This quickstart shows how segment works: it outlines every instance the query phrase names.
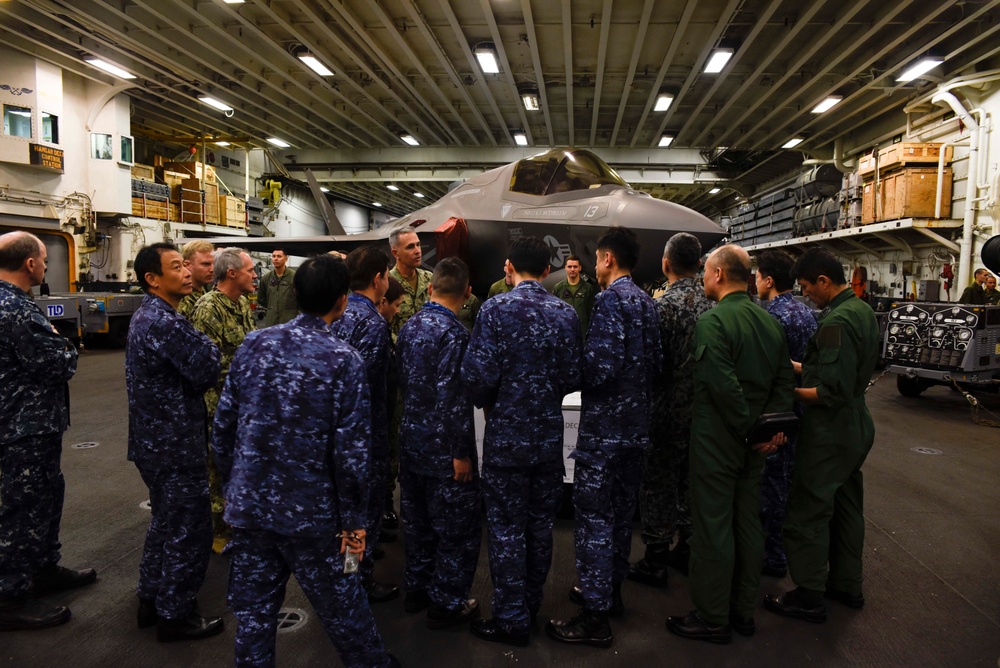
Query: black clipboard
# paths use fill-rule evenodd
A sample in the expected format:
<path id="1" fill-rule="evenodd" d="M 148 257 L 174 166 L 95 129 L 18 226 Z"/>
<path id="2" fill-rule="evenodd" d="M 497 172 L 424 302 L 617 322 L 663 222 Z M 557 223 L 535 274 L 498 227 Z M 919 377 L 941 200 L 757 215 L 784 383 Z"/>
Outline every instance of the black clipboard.
<path id="1" fill-rule="evenodd" d="M 746 441 L 749 445 L 768 442 L 777 434 L 783 432 L 788 439 L 797 436 L 799 424 L 799 417 L 793 412 L 780 412 L 778 413 L 767 413 L 760 415 L 748 434 Z"/>

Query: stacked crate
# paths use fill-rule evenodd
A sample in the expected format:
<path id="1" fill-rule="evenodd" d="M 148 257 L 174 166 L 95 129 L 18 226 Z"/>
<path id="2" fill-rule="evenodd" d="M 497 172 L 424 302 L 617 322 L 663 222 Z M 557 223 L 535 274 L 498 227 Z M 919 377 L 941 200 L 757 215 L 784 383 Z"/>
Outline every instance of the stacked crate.
<path id="1" fill-rule="evenodd" d="M 142 179 L 131 179 L 131 207 L 133 216 L 159 220 L 168 220 L 169 210 L 168 204 L 169 196 L 169 190 L 166 186 Z"/>
<path id="2" fill-rule="evenodd" d="M 943 146 L 938 143 L 916 143 L 900 142 L 860 158 L 858 174 L 863 179 L 861 224 L 910 218 L 934 218 L 938 180 L 937 166 Z M 942 200 L 942 217 L 949 218 L 951 211 L 952 187 L 952 170 L 947 166 L 943 171 Z M 952 147 L 945 147 L 945 164 L 950 164 L 952 157 Z"/>
<path id="3" fill-rule="evenodd" d="M 188 178 L 182 182 L 180 190 L 180 218 L 182 222 L 193 223 L 205 223 L 205 193 L 201 188 L 201 181 L 196 178 Z"/>
<path id="4" fill-rule="evenodd" d="M 246 204 L 242 198 L 231 196 L 220 196 L 219 199 L 220 224 L 224 226 L 245 229 L 247 227 Z"/>

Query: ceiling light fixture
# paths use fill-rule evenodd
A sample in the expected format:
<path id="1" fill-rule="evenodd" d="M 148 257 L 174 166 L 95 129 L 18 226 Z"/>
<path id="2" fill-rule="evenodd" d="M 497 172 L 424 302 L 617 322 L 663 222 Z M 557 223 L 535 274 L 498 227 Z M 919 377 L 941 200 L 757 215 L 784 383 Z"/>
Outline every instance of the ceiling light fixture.
<path id="1" fill-rule="evenodd" d="M 654 108 L 654 112 L 666 112 L 674 100 L 674 95 L 669 93 L 660 92 L 656 100 Z"/>
<path id="2" fill-rule="evenodd" d="M 496 48 L 492 42 L 483 42 L 476 46 L 474 52 L 477 59 L 483 72 L 487 74 L 496 74 L 500 71 Z"/>
<path id="3" fill-rule="evenodd" d="M 289 148 L 290 144 L 278 138 L 270 137 L 265 140 L 278 148 Z"/>
<path id="4" fill-rule="evenodd" d="M 783 144 L 781 148 L 786 149 L 791 149 L 795 147 L 804 141 L 804 138 L 800 137 L 793 137 L 784 144 Z"/>
<path id="5" fill-rule="evenodd" d="M 531 90 L 526 90 L 521 92 L 521 99 L 526 110 L 531 111 L 535 111 L 540 109 L 539 97 L 537 91 Z"/>
<path id="6" fill-rule="evenodd" d="M 720 73 L 725 66 L 732 57 L 734 53 L 733 48 L 717 48 L 712 53 L 705 66 L 703 72 L 711 74 Z"/>
<path id="7" fill-rule="evenodd" d="M 411 146 L 418 146 L 419 142 L 410 134 L 402 134 L 398 136 L 403 142 Z"/>
<path id="8" fill-rule="evenodd" d="M 660 147 L 666 147 L 670 146 L 674 138 L 671 134 L 663 134 L 660 139 L 658 145 Z"/>
<path id="9" fill-rule="evenodd" d="M 321 186 L 320 188 L 321 192 L 325 193 L 329 193 L 331 191 L 326 187 Z"/>
<path id="10" fill-rule="evenodd" d="M 918 61 L 900 75 L 896 80 L 899 83 L 906 83 L 921 76 L 930 70 L 943 63 L 943 59 L 935 57 L 927 57 Z"/>
<path id="11" fill-rule="evenodd" d="M 202 103 L 224 112 L 229 112 L 233 111 L 233 108 L 214 98 L 207 96 L 200 96 L 199 99 Z"/>
<path id="12" fill-rule="evenodd" d="M 373 202 L 372 205 L 376 207 L 382 207 L 382 203 L 378 202 Z"/>
<path id="13" fill-rule="evenodd" d="M 315 56 L 312 53 L 304 52 L 297 55 L 298 59 L 315 72 L 321 76 L 334 76 L 334 72 L 327 67 Z"/>
<path id="14" fill-rule="evenodd" d="M 244 0 L 224 0 L 222 1 L 226 4 L 242 4 L 246 1 Z"/>
<path id="15" fill-rule="evenodd" d="M 814 108 L 810 112 L 816 114 L 824 113 L 840 102 L 844 98 L 841 96 L 829 96 Z"/>
<path id="16" fill-rule="evenodd" d="M 414 191 L 413 196 L 419 198 L 423 198 L 425 197 L 422 193 Z"/>
<path id="17" fill-rule="evenodd" d="M 722 188 L 716 187 L 714 187 L 709 190 L 709 194 L 716 194 L 720 192 Z"/>
<path id="18" fill-rule="evenodd" d="M 513 135 L 516 145 L 521 146 L 528 146 L 528 141 L 527 136 L 522 132 L 518 132 Z"/>
<path id="19" fill-rule="evenodd" d="M 120 78 L 127 79 L 135 79 L 136 76 L 116 65 L 102 59 L 94 57 L 84 59 L 86 62 L 93 66 Z"/>
<path id="20" fill-rule="evenodd" d="M 215 141 L 217 142 L 213 142 L 218 146 L 224 147 L 230 145 L 230 142 L 226 141 Z"/>
<path id="21" fill-rule="evenodd" d="M 393 184 L 389 184 L 386 186 L 388 190 L 394 191 L 398 191 L 399 187 Z"/>

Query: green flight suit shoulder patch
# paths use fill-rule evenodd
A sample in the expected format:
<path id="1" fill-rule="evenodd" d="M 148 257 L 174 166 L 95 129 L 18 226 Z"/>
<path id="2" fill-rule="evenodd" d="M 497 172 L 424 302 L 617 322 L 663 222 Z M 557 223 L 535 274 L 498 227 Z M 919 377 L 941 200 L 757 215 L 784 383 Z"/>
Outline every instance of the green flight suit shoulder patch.
<path id="1" fill-rule="evenodd" d="M 817 339 L 817 345 L 820 349 L 827 348 L 839 349 L 842 341 L 842 325 L 835 323 L 821 325 L 816 335 Z"/>

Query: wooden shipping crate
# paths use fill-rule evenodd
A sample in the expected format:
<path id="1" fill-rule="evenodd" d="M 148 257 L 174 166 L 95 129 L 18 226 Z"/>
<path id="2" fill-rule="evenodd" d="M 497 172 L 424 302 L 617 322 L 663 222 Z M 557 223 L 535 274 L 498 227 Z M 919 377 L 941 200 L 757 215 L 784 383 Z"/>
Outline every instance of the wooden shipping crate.
<path id="1" fill-rule="evenodd" d="M 876 185 L 873 181 L 864 184 L 862 188 L 861 221 L 862 225 L 876 222 Z"/>
<path id="2" fill-rule="evenodd" d="M 155 172 L 153 167 L 136 163 L 131 166 L 131 178 L 151 182 L 155 182 Z"/>
<path id="3" fill-rule="evenodd" d="M 937 168 L 916 168 L 910 167 L 882 176 L 883 206 L 883 220 L 894 220 L 906 218 L 934 218 L 935 208 L 937 188 Z M 946 168 L 943 174 L 942 203 L 941 213 L 943 218 L 950 218 L 952 194 L 952 169 Z"/>
<path id="4" fill-rule="evenodd" d="M 211 224 L 220 224 L 220 218 L 219 197 L 218 193 L 219 189 L 218 185 L 206 183 L 204 186 L 205 222 Z"/>
<path id="5" fill-rule="evenodd" d="M 182 222 L 188 222 L 203 223 L 205 219 L 204 192 L 200 188 L 200 181 L 195 178 L 190 178 L 184 180 L 180 189 L 180 196 L 181 218 Z"/>
<path id="6" fill-rule="evenodd" d="M 178 203 L 170 202 L 168 205 L 168 220 L 174 222 L 181 222 L 180 204 Z"/>
<path id="7" fill-rule="evenodd" d="M 219 196 L 220 224 L 230 227 L 246 228 L 246 213 L 245 202 L 242 198 L 238 198 L 233 196 Z"/>
<path id="8" fill-rule="evenodd" d="M 858 158 L 858 174 L 864 178 L 869 178 L 869 175 L 873 175 L 875 171 L 876 157 L 874 153 L 865 155 Z"/>
<path id="9" fill-rule="evenodd" d="M 157 167 L 156 172 L 157 182 L 162 183 L 171 187 L 172 196 L 176 188 L 182 186 L 184 180 L 191 178 L 190 174 L 172 171 Z M 175 201 L 179 201 L 179 190 L 177 196 Z"/>
<path id="10" fill-rule="evenodd" d="M 200 162 L 169 162 L 164 164 L 164 169 L 167 170 L 184 174 L 189 178 L 193 177 L 198 179 L 202 179 L 202 172 L 203 164 Z M 217 179 L 214 167 L 210 166 L 205 169 L 204 180 L 204 184 L 217 185 Z"/>
<path id="11" fill-rule="evenodd" d="M 133 197 L 131 206 L 132 208 L 132 215 L 150 219 L 161 220 L 168 220 L 168 209 L 167 202 L 151 200 L 141 197 Z"/>
<path id="12" fill-rule="evenodd" d="M 878 154 L 878 165 L 880 172 L 884 172 L 908 165 L 917 165 L 938 164 L 941 151 L 942 143 L 922 143 L 900 142 L 881 149 Z M 952 159 L 952 147 L 948 146 L 945 150 L 945 164 L 949 164 Z"/>

